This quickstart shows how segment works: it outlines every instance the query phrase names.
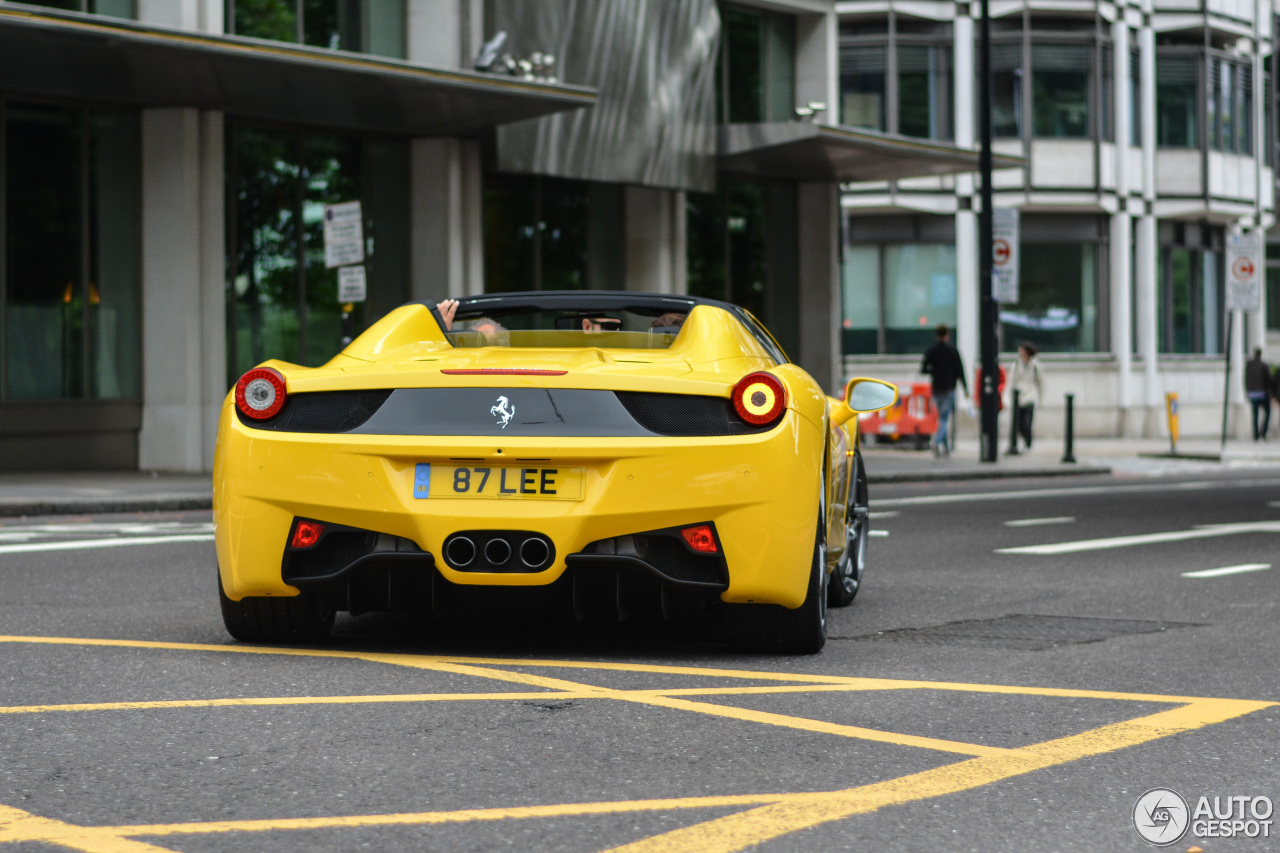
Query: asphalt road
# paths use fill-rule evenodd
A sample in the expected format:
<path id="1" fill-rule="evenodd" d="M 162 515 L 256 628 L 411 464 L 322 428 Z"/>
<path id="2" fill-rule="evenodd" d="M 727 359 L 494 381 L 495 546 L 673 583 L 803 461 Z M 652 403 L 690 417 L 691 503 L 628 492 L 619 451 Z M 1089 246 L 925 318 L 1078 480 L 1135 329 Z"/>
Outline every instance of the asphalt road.
<path id="1" fill-rule="evenodd" d="M 426 626 L 386 617 L 341 619 L 333 642 L 319 649 L 260 649 L 231 642 L 217 615 L 208 514 L 4 521 L 0 537 L 0 852 L 62 849 L 122 853 L 162 850 L 669 851 L 1116 851 L 1152 849 L 1134 829 L 1134 804 L 1148 790 L 1168 787 L 1188 804 L 1245 811 L 1239 832 L 1280 830 L 1280 815 L 1256 816 L 1280 798 L 1280 618 L 1280 470 L 1170 475 L 879 486 L 871 496 L 875 527 L 865 587 L 852 608 L 832 611 L 829 645 L 816 657 L 751 656 L 730 652 L 709 629 L 615 630 L 538 620 L 476 619 Z M 1212 828 L 1202 813 L 1170 850 L 1277 850 L 1277 838 L 1194 837 Z M 1162 832 L 1159 808 L 1145 809 L 1148 832 Z"/>

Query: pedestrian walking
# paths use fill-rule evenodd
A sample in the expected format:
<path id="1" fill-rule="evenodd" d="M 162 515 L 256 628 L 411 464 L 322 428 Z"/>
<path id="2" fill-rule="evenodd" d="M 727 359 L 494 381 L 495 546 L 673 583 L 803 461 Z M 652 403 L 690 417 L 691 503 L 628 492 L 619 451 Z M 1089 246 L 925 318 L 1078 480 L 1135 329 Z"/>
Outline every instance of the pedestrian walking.
<path id="1" fill-rule="evenodd" d="M 1254 350 L 1252 359 L 1246 362 L 1244 376 L 1246 394 L 1250 401 L 1252 410 L 1253 440 L 1265 440 L 1270 422 L 1271 397 L 1275 395 L 1275 384 L 1270 366 L 1262 359 L 1262 349 L 1259 347 Z M 1261 428 L 1259 424 L 1260 414 L 1262 418 Z"/>
<path id="2" fill-rule="evenodd" d="M 955 409 L 955 389 L 958 382 L 968 395 L 968 386 L 961 357 L 956 348 L 949 343 L 950 328 L 944 322 L 935 329 L 936 342 L 924 354 L 920 371 L 931 376 L 932 397 L 938 413 L 938 423 L 937 430 L 932 438 L 931 445 L 935 456 L 949 456 L 951 449 L 950 432 L 952 419 Z"/>
<path id="3" fill-rule="evenodd" d="M 1012 391 L 1017 392 L 1018 408 L 1013 413 L 1016 434 L 1022 437 L 1026 449 L 1030 449 L 1032 444 L 1035 407 L 1043 396 L 1042 380 L 1038 362 L 1036 358 L 1037 350 L 1032 343 L 1023 341 L 1018 350 L 1018 358 L 1013 367 L 1010 386 Z M 1016 446 L 1016 436 L 1012 445 Z"/>

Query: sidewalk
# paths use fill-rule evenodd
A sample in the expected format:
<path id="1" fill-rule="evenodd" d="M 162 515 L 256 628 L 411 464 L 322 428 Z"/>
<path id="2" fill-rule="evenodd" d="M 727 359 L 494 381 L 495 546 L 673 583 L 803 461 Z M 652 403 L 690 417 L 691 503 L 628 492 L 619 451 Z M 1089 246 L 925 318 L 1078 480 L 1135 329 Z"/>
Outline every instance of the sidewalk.
<path id="1" fill-rule="evenodd" d="M 1280 443 L 1229 442 L 1224 453 L 1217 438 L 1182 439 L 1178 444 L 1179 458 L 1170 458 L 1167 439 L 1077 439 L 1074 445 L 1075 464 L 1062 462 L 1062 439 L 1042 439 L 1029 454 L 1006 456 L 1007 444 L 1001 447 L 996 463 L 980 463 L 977 439 L 961 439 L 950 457 L 938 459 L 931 452 L 868 444 L 862 449 L 871 483 L 1094 475 L 1111 473 L 1156 476 L 1174 476 L 1251 469 L 1280 473 Z M 0 518 L 211 509 L 211 475 L 143 472 L 68 472 L 58 473 L 0 474 Z"/>
<path id="2" fill-rule="evenodd" d="M 863 453 L 871 483 L 1094 475 L 1111 473 L 1156 476 L 1171 476 L 1251 469 L 1266 469 L 1280 473 L 1280 443 L 1229 441 L 1224 451 L 1219 438 L 1186 438 L 1177 442 L 1178 455 L 1173 457 L 1168 439 L 1076 438 L 1073 447 L 1074 463 L 1063 463 L 1064 443 L 1061 438 L 1040 440 L 1031 451 L 1023 451 L 1017 456 L 1007 456 L 1008 445 L 1002 442 L 996 463 L 979 462 L 980 450 L 977 438 L 960 439 L 949 457 L 935 458 L 928 449 L 920 451 L 887 445 L 864 444 Z"/>

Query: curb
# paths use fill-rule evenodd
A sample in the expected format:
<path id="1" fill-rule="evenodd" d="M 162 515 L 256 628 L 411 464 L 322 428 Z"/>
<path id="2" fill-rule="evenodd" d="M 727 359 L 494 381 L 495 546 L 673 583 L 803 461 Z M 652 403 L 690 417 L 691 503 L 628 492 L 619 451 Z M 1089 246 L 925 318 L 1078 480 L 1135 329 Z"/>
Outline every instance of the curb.
<path id="1" fill-rule="evenodd" d="M 1100 475 L 1112 474 L 1112 468 L 1103 466 L 1075 466 L 1059 468 L 1034 468 L 981 470 L 977 469 L 950 471 L 893 472 L 878 475 L 868 470 L 868 483 L 903 483 L 1028 478 Z"/>
<path id="2" fill-rule="evenodd" d="M 212 510 L 212 496 L 176 496 L 159 498 L 133 498 L 49 500 L 40 501 L 0 502 L 0 518 L 13 518 L 34 516 L 83 515 L 148 512 L 164 512 L 202 510 Z"/>

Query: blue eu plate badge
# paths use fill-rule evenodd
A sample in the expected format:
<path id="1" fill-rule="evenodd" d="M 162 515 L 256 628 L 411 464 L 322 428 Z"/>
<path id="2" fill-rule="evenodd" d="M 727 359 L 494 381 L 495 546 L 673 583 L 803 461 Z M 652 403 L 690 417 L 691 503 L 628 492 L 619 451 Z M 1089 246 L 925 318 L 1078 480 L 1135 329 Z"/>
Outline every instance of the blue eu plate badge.
<path id="1" fill-rule="evenodd" d="M 418 463 L 416 465 L 413 491 L 415 499 L 425 499 L 430 497 L 430 485 L 431 465 L 428 463 Z"/>

